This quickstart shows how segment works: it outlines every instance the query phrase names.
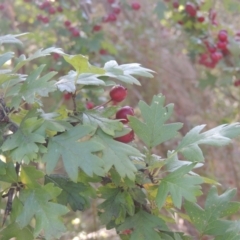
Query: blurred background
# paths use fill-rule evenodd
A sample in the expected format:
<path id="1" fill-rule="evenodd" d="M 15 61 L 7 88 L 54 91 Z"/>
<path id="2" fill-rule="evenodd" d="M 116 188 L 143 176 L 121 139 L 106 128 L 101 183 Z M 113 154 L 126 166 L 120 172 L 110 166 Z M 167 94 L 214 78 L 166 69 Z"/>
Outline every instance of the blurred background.
<path id="1" fill-rule="evenodd" d="M 90 61 L 93 65 L 101 66 L 110 59 L 114 59 L 120 64 L 136 62 L 155 71 L 154 79 L 139 79 L 142 87 L 128 86 L 129 95 L 124 104 L 132 106 L 137 110 L 139 100 L 149 102 L 154 94 L 161 93 L 166 96 L 166 103 L 175 103 L 175 111 L 171 121 L 185 123 L 180 134 L 185 135 L 192 127 L 202 124 L 206 124 L 206 130 L 221 124 L 239 121 L 240 113 L 239 109 L 240 91 L 240 35 L 239 20 L 240 3 L 236 0 L 188 1 L 184 0 L 140 0 L 134 1 L 125 0 L 0 0 L 0 35 L 13 34 L 28 32 L 22 39 L 24 46 L 6 46 L 0 49 L 0 53 L 8 48 L 15 52 L 16 56 L 31 54 L 40 48 L 55 46 L 61 48 L 68 54 L 81 54 L 89 56 Z M 230 187 L 237 187 L 240 201 L 240 141 L 236 140 L 231 145 L 221 148 L 204 147 L 206 165 L 198 171 L 203 175 L 220 182 L 219 191 L 223 191 Z M 66 217 L 66 223 L 69 230 L 61 239 L 119 239 L 113 231 L 105 231 L 98 221 L 97 203 L 93 201 L 90 209 L 83 213 L 79 212 L 71 213 Z M 65 75 L 72 68 L 56 53 L 41 61 L 33 62 L 22 69 L 22 73 L 27 73 L 41 63 L 46 64 L 45 71 L 57 71 L 59 76 Z M 59 105 L 70 106 L 68 94 L 57 93 L 46 99 Z M 102 101 L 103 92 L 89 89 L 83 97 L 97 105 Z M 168 149 L 172 150 L 176 146 L 178 139 L 164 144 L 155 151 L 164 158 Z"/>

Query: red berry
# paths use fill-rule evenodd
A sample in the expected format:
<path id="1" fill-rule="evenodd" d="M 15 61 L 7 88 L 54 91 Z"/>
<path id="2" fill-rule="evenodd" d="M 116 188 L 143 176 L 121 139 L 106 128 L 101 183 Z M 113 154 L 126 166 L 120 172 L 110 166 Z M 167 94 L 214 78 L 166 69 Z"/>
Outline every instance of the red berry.
<path id="1" fill-rule="evenodd" d="M 109 4 L 111 4 L 115 2 L 115 0 L 107 0 Z"/>
<path id="2" fill-rule="evenodd" d="M 223 42 L 226 42 L 228 37 L 227 34 L 228 33 L 224 30 L 221 30 L 218 34 L 218 39 Z"/>
<path id="3" fill-rule="evenodd" d="M 134 115 L 134 111 L 132 107 L 128 106 L 125 106 L 123 107 L 116 112 L 116 119 L 122 119 L 121 122 L 125 124 L 129 122 L 128 117 L 126 116 L 130 115 L 132 116 Z"/>
<path id="4" fill-rule="evenodd" d="M 4 10 L 5 8 L 4 4 L 0 4 L 0 10 Z"/>
<path id="5" fill-rule="evenodd" d="M 132 230 L 131 229 L 127 229 L 123 231 L 122 234 L 127 235 L 131 234 L 132 232 Z"/>
<path id="6" fill-rule="evenodd" d="M 173 8 L 178 9 L 179 7 L 179 2 L 178 1 L 174 1 L 172 5 L 173 5 Z"/>
<path id="7" fill-rule="evenodd" d="M 238 81 L 237 79 L 234 83 L 235 88 L 236 87 L 240 86 L 240 78 Z"/>
<path id="8" fill-rule="evenodd" d="M 218 61 L 219 61 L 223 58 L 223 54 L 220 52 L 216 52 L 215 54 L 217 55 Z"/>
<path id="9" fill-rule="evenodd" d="M 119 102 L 123 101 L 126 98 L 127 94 L 127 88 L 124 87 L 120 85 L 117 85 L 113 87 L 112 88 L 109 93 L 112 101 Z"/>
<path id="10" fill-rule="evenodd" d="M 217 47 L 222 50 L 228 49 L 227 48 L 227 42 L 218 41 L 220 42 L 217 43 Z"/>
<path id="11" fill-rule="evenodd" d="M 64 24 L 66 27 L 70 27 L 71 23 L 69 20 L 66 20 L 64 23 Z"/>
<path id="12" fill-rule="evenodd" d="M 114 6 L 113 11 L 115 14 L 120 14 L 121 10 L 120 7 L 115 7 Z"/>
<path id="13" fill-rule="evenodd" d="M 208 43 L 207 48 L 210 53 L 212 53 L 216 52 L 217 48 L 215 46 L 211 45 L 209 45 Z"/>
<path id="14" fill-rule="evenodd" d="M 72 93 L 65 93 L 63 97 L 65 99 L 63 100 L 67 100 L 66 101 L 71 99 L 72 95 Z"/>
<path id="15" fill-rule="evenodd" d="M 42 9 L 42 10 L 51 6 L 51 3 L 47 0 L 45 1 L 41 4 L 39 8 Z"/>
<path id="16" fill-rule="evenodd" d="M 205 18 L 203 16 L 199 16 L 197 19 L 199 23 L 200 21 L 200 23 L 204 22 Z"/>
<path id="17" fill-rule="evenodd" d="M 216 53 L 212 53 L 210 56 L 212 60 L 212 61 L 217 63 L 222 57 L 222 54 L 219 52 L 214 52 Z"/>
<path id="18" fill-rule="evenodd" d="M 72 36 L 75 37 L 79 37 L 80 35 L 80 33 L 78 29 L 75 28 L 71 30 Z"/>
<path id="19" fill-rule="evenodd" d="M 93 31 L 97 32 L 101 30 L 102 29 L 101 25 L 96 25 L 93 27 Z"/>
<path id="20" fill-rule="evenodd" d="M 61 56 L 57 53 L 53 53 L 53 56 L 54 60 L 58 60 Z"/>
<path id="21" fill-rule="evenodd" d="M 100 55 L 107 55 L 108 53 L 108 51 L 104 49 L 100 49 L 99 52 Z"/>
<path id="22" fill-rule="evenodd" d="M 204 61 L 208 58 L 208 54 L 206 53 L 202 53 L 200 56 L 200 61 Z"/>
<path id="23" fill-rule="evenodd" d="M 43 16 L 42 18 L 42 22 L 46 24 L 49 23 L 49 18 L 47 16 Z"/>
<path id="24" fill-rule="evenodd" d="M 107 21 L 110 22 L 115 22 L 117 19 L 116 15 L 113 13 L 109 13 Z"/>
<path id="25" fill-rule="evenodd" d="M 48 10 L 49 14 L 55 14 L 56 13 L 56 9 L 54 7 L 50 7 Z"/>
<path id="26" fill-rule="evenodd" d="M 186 3 L 185 10 L 189 16 L 190 15 L 191 17 L 195 17 L 197 12 L 195 5 L 192 3 L 188 3 L 190 2 Z"/>
<path id="27" fill-rule="evenodd" d="M 134 10 L 139 10 L 141 7 L 140 3 L 136 2 L 135 2 L 131 4 L 131 8 Z"/>
<path id="28" fill-rule="evenodd" d="M 58 6 L 57 9 L 58 12 L 63 12 L 63 8 L 60 6 Z"/>
<path id="29" fill-rule="evenodd" d="M 132 130 L 127 134 L 125 135 L 120 137 L 114 138 L 115 140 L 123 143 L 128 143 L 134 140 L 134 131 Z"/>
<path id="30" fill-rule="evenodd" d="M 93 109 L 94 107 L 94 103 L 90 101 L 89 100 L 86 104 L 86 108 L 89 109 Z"/>

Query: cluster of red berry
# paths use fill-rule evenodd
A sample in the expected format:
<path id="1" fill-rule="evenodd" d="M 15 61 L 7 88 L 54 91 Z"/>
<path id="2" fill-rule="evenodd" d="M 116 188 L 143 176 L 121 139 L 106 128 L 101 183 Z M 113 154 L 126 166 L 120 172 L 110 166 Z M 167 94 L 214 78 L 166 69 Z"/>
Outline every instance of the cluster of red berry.
<path id="1" fill-rule="evenodd" d="M 53 15 L 57 13 L 58 12 L 63 12 L 63 8 L 59 5 L 59 6 L 54 7 L 53 2 L 46 0 L 44 2 L 39 5 L 39 9 L 40 9 L 46 12 L 51 15 Z M 44 15 L 40 14 L 37 17 L 37 19 L 43 23 L 47 24 L 50 21 L 49 16 Z"/>
<path id="2" fill-rule="evenodd" d="M 179 10 L 182 14 L 182 19 L 177 22 L 181 25 L 185 23 L 190 17 L 192 21 L 196 21 L 196 20 L 201 23 L 205 21 L 205 18 L 200 10 L 200 7 L 201 3 L 200 1 L 198 6 L 196 3 L 191 2 L 187 2 L 185 5 L 184 11 L 183 12 L 181 7 L 181 9 L 179 9 L 180 5 L 179 0 L 172 0 L 174 1 L 169 0 L 165 0 L 165 2 L 170 2 L 172 3 L 172 7 L 178 12 Z"/>
<path id="3" fill-rule="evenodd" d="M 225 56 L 229 54 L 229 50 L 227 49 L 228 39 L 228 34 L 226 30 L 220 30 L 218 33 L 217 39 L 215 43 L 209 43 L 209 41 L 204 41 L 204 43 L 206 47 L 206 52 L 205 52 L 201 54 L 200 55 L 199 63 L 209 68 L 215 68 L 216 64 Z"/>
<path id="4" fill-rule="evenodd" d="M 186 22 L 186 31 L 192 30 L 195 34 L 197 33 L 200 37 L 198 38 L 202 40 L 202 45 L 204 50 L 199 54 L 199 59 L 198 63 L 208 68 L 212 69 L 216 67 L 220 60 L 226 57 L 231 55 L 228 44 L 229 44 L 229 38 L 227 30 L 223 29 L 217 32 L 216 36 L 206 31 L 206 28 L 195 28 L 195 24 L 200 23 L 206 23 L 211 24 L 214 26 L 218 25 L 216 18 L 218 13 L 213 9 L 209 9 L 207 12 L 204 6 L 202 8 L 204 1 L 200 0 L 201 1 L 190 1 L 186 2 L 185 6 L 180 7 L 179 0 L 164 0 L 172 5 L 173 13 L 177 12 L 177 14 L 181 14 L 181 19 L 176 22 L 184 27 Z M 240 32 L 238 31 L 235 35 L 235 41 L 240 41 Z M 233 83 L 236 87 L 240 86 L 240 78 Z M 190 21 L 193 25 L 188 25 Z"/>
<path id="5" fill-rule="evenodd" d="M 117 17 L 121 12 L 121 8 L 118 2 L 119 1 L 113 0 L 107 0 L 107 3 L 110 4 L 110 12 L 105 16 L 103 16 L 102 21 L 104 23 L 116 22 L 117 21 Z M 131 8 L 134 10 L 139 10 L 141 7 L 140 3 L 136 2 L 134 2 L 131 4 Z M 102 28 L 103 27 L 99 24 L 97 24 L 93 26 L 93 31 L 96 32 L 100 31 Z M 109 52 L 105 49 L 100 49 L 99 52 L 100 55 L 107 55 L 108 53 Z"/>
<path id="6" fill-rule="evenodd" d="M 134 131 L 131 129 L 126 125 L 129 121 L 128 119 L 128 115 L 133 116 L 134 114 L 134 110 L 132 107 L 128 106 L 123 106 L 125 107 L 121 107 L 116 113 L 116 119 L 119 119 L 124 125 L 124 126 L 130 130 L 130 132 L 123 136 L 115 138 L 115 140 L 125 143 L 129 143 L 130 142 L 134 139 Z M 126 98 L 127 94 L 127 88 L 124 87 L 120 85 L 113 86 L 109 93 L 110 99 L 110 100 L 106 103 L 111 102 L 115 105 L 121 102 Z M 91 109 L 95 108 L 96 109 L 100 109 L 100 106 L 104 107 L 101 105 L 95 107 L 93 102 L 89 101 L 87 101 L 86 106 L 87 109 Z M 64 100 L 70 100 L 72 96 L 72 93 L 65 93 L 64 96 Z M 104 106 L 106 104 L 105 102 Z"/>
<path id="7" fill-rule="evenodd" d="M 107 15 L 103 17 L 103 22 L 115 22 L 117 19 L 117 15 L 120 14 L 121 10 L 121 9 L 118 3 L 114 0 L 108 0 L 106 1 L 110 4 L 111 10 L 111 12 Z M 140 3 L 136 2 L 134 2 L 131 4 L 131 8 L 134 10 L 139 10 L 141 7 Z"/>
<path id="8" fill-rule="evenodd" d="M 120 85 L 116 85 L 110 90 L 109 94 L 112 102 L 116 103 L 114 104 L 121 102 L 126 98 L 127 94 L 127 89 L 124 87 Z M 134 111 L 132 107 L 128 106 L 125 106 L 121 108 L 116 112 L 116 119 L 120 119 L 123 124 L 127 124 L 129 122 L 128 117 L 128 115 L 134 116 Z M 134 132 L 131 128 L 130 130 L 131 131 L 127 134 L 123 136 L 115 138 L 115 140 L 125 143 L 127 143 L 131 142 L 134 138 Z M 125 125 L 126 128 L 130 128 L 129 127 Z"/>
<path id="9" fill-rule="evenodd" d="M 80 36 L 80 32 L 76 27 L 72 26 L 72 23 L 68 20 L 67 19 L 64 23 L 64 25 L 69 32 L 70 32 L 73 37 L 79 37 Z"/>

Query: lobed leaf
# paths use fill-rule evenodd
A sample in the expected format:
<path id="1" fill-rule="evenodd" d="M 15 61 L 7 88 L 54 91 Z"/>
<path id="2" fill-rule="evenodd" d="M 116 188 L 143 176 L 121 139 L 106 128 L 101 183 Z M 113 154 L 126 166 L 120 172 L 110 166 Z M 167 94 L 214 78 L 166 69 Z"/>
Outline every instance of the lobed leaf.
<path id="1" fill-rule="evenodd" d="M 148 148 L 152 148 L 176 136 L 178 132 L 177 131 L 182 127 L 182 123 L 163 124 L 171 117 L 173 110 L 173 105 L 171 104 L 165 107 L 163 106 L 165 99 L 162 95 L 157 95 L 159 96 L 154 96 L 152 102 L 150 106 L 140 100 L 139 106 L 141 113 L 144 122 L 142 122 L 135 117 L 129 116 L 130 123 L 129 124 L 133 129 L 140 139 L 146 144 Z"/>
<path id="2" fill-rule="evenodd" d="M 235 221 L 227 220 L 222 220 L 221 218 L 230 214 L 236 213 L 240 208 L 240 203 L 230 202 L 230 200 L 236 195 L 236 189 L 227 190 L 226 192 L 221 195 L 217 195 L 217 190 L 215 186 L 213 186 L 208 193 L 207 198 L 205 204 L 205 208 L 203 209 L 198 205 L 196 203 L 192 203 L 188 201 L 184 202 L 184 207 L 189 215 L 192 222 L 196 228 L 201 234 L 217 236 L 221 236 L 227 232 L 232 232 L 238 233 L 240 229 L 240 223 Z"/>
<path id="3" fill-rule="evenodd" d="M 180 152 L 184 155 L 187 160 L 200 162 L 204 160 L 202 152 L 198 145 L 203 144 L 211 145 L 216 146 L 222 146 L 230 143 L 232 138 L 234 138 L 239 135 L 240 135 L 240 124 L 238 123 L 228 124 L 224 124 L 214 128 L 202 133 L 200 133 L 205 126 L 205 125 L 196 126 L 185 135 L 182 140 L 179 144 L 176 150 Z"/>
<path id="4" fill-rule="evenodd" d="M 103 150 L 103 145 L 96 141 L 90 138 L 96 129 L 88 125 L 78 125 L 57 136 L 50 138 L 48 145 L 48 152 L 44 155 L 43 160 L 46 164 L 46 170 L 49 175 L 54 169 L 60 157 L 62 157 L 64 167 L 68 175 L 71 180 L 76 181 L 78 176 L 78 168 L 80 167 L 84 172 L 90 176 L 94 176 L 92 175 L 95 174 L 99 176 L 103 176 L 105 172 L 104 173 L 103 167 L 103 163 L 102 159 L 93 154 L 102 150 Z"/>
<path id="5" fill-rule="evenodd" d="M 93 139 L 103 146 L 102 155 L 101 157 L 104 163 L 104 165 L 103 166 L 106 172 L 110 170 L 112 166 L 114 166 L 121 177 L 123 178 L 127 176 L 129 179 L 134 180 L 135 178 L 135 173 L 137 170 L 130 157 L 133 156 L 141 156 L 141 153 L 136 149 L 129 145 L 116 141 L 111 137 L 103 132 L 103 131 L 99 129 Z"/>
<path id="6" fill-rule="evenodd" d="M 201 190 L 200 184 L 204 182 L 203 181 L 201 177 L 197 176 L 193 176 L 187 175 L 192 169 L 195 165 L 196 164 L 191 164 L 189 165 L 185 165 L 181 167 L 169 174 L 161 180 L 161 181 L 158 188 L 158 192 L 156 197 L 156 201 L 159 208 L 160 208 L 164 205 L 167 198 L 168 194 L 170 194 L 173 201 L 173 203 L 176 207 L 181 208 L 182 203 L 182 199 L 184 198 L 191 202 L 195 202 L 196 200 L 196 196 L 200 195 L 201 193 L 200 188 Z"/>
<path id="7" fill-rule="evenodd" d="M 100 127 L 102 131 L 109 135 L 113 136 L 115 135 L 115 131 L 121 131 L 123 128 L 123 126 L 121 122 L 118 121 L 120 120 L 114 120 L 107 118 L 103 117 L 96 111 L 87 111 L 83 113 L 83 123 L 87 125 L 90 125 L 96 128 L 99 127 Z"/>
<path id="8" fill-rule="evenodd" d="M 84 74 L 88 73 L 97 74 L 105 74 L 105 70 L 101 68 L 97 67 L 96 67 L 92 65 L 88 62 L 88 57 L 84 56 L 80 54 L 76 55 L 69 55 L 65 54 L 64 57 L 65 60 L 74 67 L 77 72 L 77 75 L 84 73 Z"/>
<path id="9" fill-rule="evenodd" d="M 42 187 L 31 189 L 26 189 L 22 190 L 19 197 L 23 204 L 23 208 L 21 212 L 16 219 L 16 223 L 22 228 L 26 227 L 34 217 L 36 222 L 34 230 L 34 235 L 36 236 L 43 230 L 45 234 L 45 238 L 49 240 L 56 237 L 60 237 L 62 232 L 66 230 L 65 229 L 64 224 L 60 221 L 59 217 L 67 213 L 68 209 L 64 206 L 51 202 L 49 201 L 60 194 L 61 190 L 55 187 L 51 183 Z"/>
<path id="10" fill-rule="evenodd" d="M 140 64 L 136 63 L 127 64 L 119 65 L 118 64 L 116 61 L 112 60 L 106 63 L 105 62 L 104 68 L 106 71 L 105 77 L 106 76 L 110 76 L 108 77 L 116 78 L 121 81 L 126 83 L 131 84 L 141 85 L 139 81 L 131 75 L 136 75 L 146 77 L 153 77 L 152 73 L 151 75 L 152 70 L 145 68 L 141 67 Z"/>
<path id="11" fill-rule="evenodd" d="M 130 240 L 137 240 L 135 239 L 142 240 L 150 240 L 148 239 L 155 240 L 160 240 L 162 239 L 158 233 L 157 230 L 168 231 L 170 231 L 169 230 L 164 221 L 156 216 L 153 215 L 146 212 L 142 210 L 138 212 L 133 216 L 126 219 L 123 224 L 116 228 L 120 231 L 122 231 L 128 229 L 133 229 L 133 233 L 131 235 Z"/>

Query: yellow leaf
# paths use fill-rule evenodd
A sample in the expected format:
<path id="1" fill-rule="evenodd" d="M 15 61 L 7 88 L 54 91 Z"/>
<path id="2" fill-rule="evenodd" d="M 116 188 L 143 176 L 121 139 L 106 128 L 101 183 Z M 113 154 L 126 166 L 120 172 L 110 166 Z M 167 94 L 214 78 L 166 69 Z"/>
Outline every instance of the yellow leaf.
<path id="1" fill-rule="evenodd" d="M 105 74 L 106 71 L 102 68 L 96 67 L 92 65 L 88 62 L 88 57 L 80 54 L 76 55 L 65 55 L 63 56 L 66 61 L 74 67 L 78 74 L 85 73 L 101 74 Z"/>
<path id="2" fill-rule="evenodd" d="M 175 207 L 174 206 L 171 196 L 168 195 L 166 199 L 165 206 L 167 209 L 171 208 Z"/>

